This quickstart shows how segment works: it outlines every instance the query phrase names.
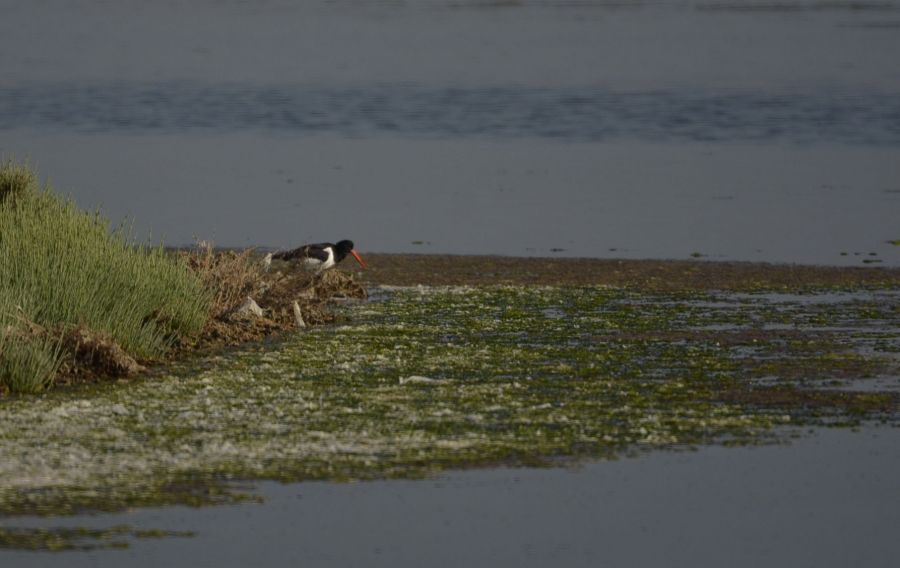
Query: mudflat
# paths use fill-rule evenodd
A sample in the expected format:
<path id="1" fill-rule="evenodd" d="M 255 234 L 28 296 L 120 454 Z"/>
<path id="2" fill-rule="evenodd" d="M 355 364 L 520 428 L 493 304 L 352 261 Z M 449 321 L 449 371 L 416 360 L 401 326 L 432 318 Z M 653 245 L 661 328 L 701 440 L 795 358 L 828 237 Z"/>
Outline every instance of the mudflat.
<path id="1" fill-rule="evenodd" d="M 604 285 L 649 291 L 738 290 L 821 288 L 856 286 L 889 287 L 900 286 L 900 269 L 876 267 L 844 267 L 740 262 L 574 258 L 546 258 L 493 256 L 366 253 L 368 271 L 355 271 L 355 275 L 366 283 L 381 285 L 481 285 L 502 284 L 567 286 Z"/>

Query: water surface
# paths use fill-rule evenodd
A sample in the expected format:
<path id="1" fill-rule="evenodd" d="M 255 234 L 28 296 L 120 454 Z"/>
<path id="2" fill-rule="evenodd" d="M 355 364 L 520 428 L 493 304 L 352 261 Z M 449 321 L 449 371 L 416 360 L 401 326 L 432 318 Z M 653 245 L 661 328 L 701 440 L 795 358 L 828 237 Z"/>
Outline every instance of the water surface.
<path id="1" fill-rule="evenodd" d="M 197 532 L 194 538 L 137 541 L 127 550 L 55 554 L 0 551 L 0 561 L 17 566 L 156 566 L 175 563 L 215 567 L 256 565 L 279 566 L 287 562 L 325 566 L 458 566 L 462 565 L 535 566 L 660 565 L 694 567 L 779 565 L 830 567 L 861 565 L 877 568 L 893 566 L 900 551 L 894 533 L 899 522 L 897 428 L 878 428 L 861 433 L 826 429 L 793 441 L 791 445 L 753 448 L 704 448 L 697 452 L 665 452 L 568 469 L 505 469 L 449 473 L 430 480 L 357 483 L 259 484 L 267 503 L 208 509 L 173 508 L 144 510 L 115 515 L 29 520 L 30 524 L 107 527 L 116 524 Z"/>
<path id="2" fill-rule="evenodd" d="M 0 155 L 30 159 L 55 185 L 85 206 L 100 206 L 114 220 L 133 218 L 137 234 L 181 245 L 202 237 L 230 247 L 251 244 L 285 247 L 303 242 L 352 238 L 361 250 L 536 255 L 728 259 L 883 266 L 900 264 L 896 218 L 900 210 L 900 76 L 893 53 L 900 52 L 900 5 L 894 2 L 519 2 L 304 2 L 35 3 L 6 0 L 0 32 Z"/>

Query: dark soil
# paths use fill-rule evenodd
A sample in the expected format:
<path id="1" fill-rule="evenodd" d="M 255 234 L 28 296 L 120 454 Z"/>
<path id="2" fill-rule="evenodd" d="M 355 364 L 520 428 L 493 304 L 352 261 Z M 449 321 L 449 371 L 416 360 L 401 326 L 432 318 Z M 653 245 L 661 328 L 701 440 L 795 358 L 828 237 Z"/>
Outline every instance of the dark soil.
<path id="1" fill-rule="evenodd" d="M 368 285 L 482 285 L 499 284 L 576 286 L 587 285 L 604 285 L 650 291 L 731 290 L 789 289 L 870 286 L 900 287 L 900 268 L 837 267 L 735 262 L 660 260 L 629 260 L 581 258 L 563 259 L 520 257 L 397 254 L 366 253 L 365 257 L 369 271 L 353 270 L 354 275 Z"/>

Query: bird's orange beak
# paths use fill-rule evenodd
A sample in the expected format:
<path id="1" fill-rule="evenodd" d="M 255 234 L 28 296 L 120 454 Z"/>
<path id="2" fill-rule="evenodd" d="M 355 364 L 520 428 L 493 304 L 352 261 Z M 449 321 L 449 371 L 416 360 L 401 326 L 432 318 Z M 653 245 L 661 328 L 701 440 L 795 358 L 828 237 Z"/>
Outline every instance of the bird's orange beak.
<path id="1" fill-rule="evenodd" d="M 356 249 L 351 249 L 350 252 L 351 254 L 362 267 L 364 269 L 366 269 L 366 266 L 363 261 L 355 250 Z"/>

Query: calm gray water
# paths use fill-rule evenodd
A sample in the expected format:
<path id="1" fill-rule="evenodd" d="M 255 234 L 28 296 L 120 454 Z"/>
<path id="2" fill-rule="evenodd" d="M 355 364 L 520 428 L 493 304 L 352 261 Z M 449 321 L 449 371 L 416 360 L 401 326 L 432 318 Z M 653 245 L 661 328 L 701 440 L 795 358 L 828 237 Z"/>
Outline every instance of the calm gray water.
<path id="1" fill-rule="evenodd" d="M 208 238 L 223 246 L 291 246 L 302 242 L 352 238 L 362 251 L 678 258 L 699 254 L 709 258 L 856 265 L 900 265 L 900 223 L 900 2 L 871 2 L 662 0 L 653 2 L 323 1 L 77 2 L 0 0 L 0 156 L 29 159 L 53 184 L 87 207 L 99 207 L 115 221 L 130 218 L 137 235 L 177 245 Z"/>
<path id="2" fill-rule="evenodd" d="M 895 530 L 900 522 L 900 483 L 898 479 L 900 430 L 894 428 L 875 428 L 862 432 L 820 430 L 788 445 L 751 448 L 704 448 L 697 452 L 655 453 L 613 462 L 599 462 L 568 470 L 505 469 L 448 473 L 432 480 L 358 483 L 260 484 L 259 491 L 269 499 L 265 504 L 201 509 L 177 508 L 142 510 L 124 514 L 55 519 L 15 520 L 15 526 L 111 526 L 122 523 L 140 527 L 197 532 L 194 538 L 136 541 L 129 550 L 58 553 L 0 552 L 1 565 L 21 567 L 154 566 L 186 565 L 204 567 L 283 566 L 288 565 L 337 566 L 560 566 L 783 567 L 893 567 L 900 552 Z"/>

